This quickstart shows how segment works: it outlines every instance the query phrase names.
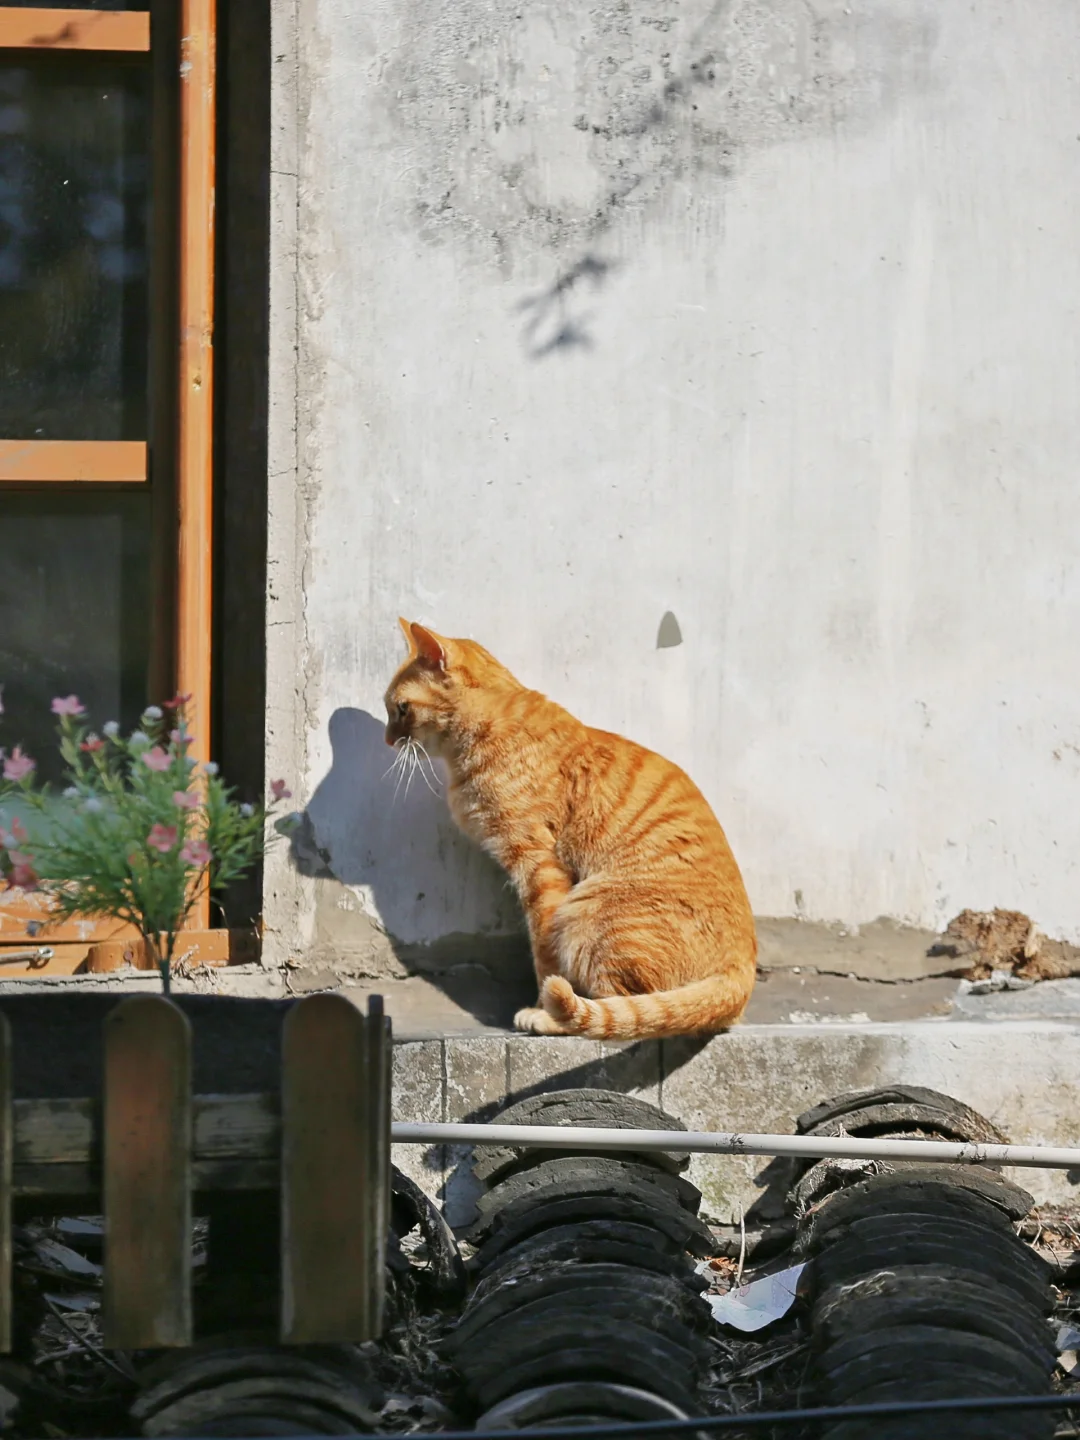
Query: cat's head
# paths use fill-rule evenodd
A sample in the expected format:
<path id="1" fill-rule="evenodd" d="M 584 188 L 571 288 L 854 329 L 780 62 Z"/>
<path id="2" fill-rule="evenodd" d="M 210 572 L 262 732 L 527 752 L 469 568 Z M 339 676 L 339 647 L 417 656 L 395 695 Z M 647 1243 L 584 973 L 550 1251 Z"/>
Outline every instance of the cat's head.
<path id="1" fill-rule="evenodd" d="M 384 694 L 388 718 L 385 735 L 387 744 L 394 746 L 406 740 L 416 740 L 430 752 L 448 757 L 448 747 L 464 695 L 472 696 L 500 680 L 513 680 L 503 668 L 476 642 L 443 638 L 422 625 L 399 620 L 410 651 Z"/>

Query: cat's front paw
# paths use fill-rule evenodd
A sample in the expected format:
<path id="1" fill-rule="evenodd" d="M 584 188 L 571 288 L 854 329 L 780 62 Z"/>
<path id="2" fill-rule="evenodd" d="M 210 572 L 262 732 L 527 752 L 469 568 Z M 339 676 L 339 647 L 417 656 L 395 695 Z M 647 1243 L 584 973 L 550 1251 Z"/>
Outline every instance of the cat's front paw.
<path id="1" fill-rule="evenodd" d="M 537 1007 L 525 1007 L 516 1012 L 514 1019 L 514 1025 L 516 1029 L 533 1034 L 548 1035 L 561 1033 L 557 1023 L 544 1009 Z"/>

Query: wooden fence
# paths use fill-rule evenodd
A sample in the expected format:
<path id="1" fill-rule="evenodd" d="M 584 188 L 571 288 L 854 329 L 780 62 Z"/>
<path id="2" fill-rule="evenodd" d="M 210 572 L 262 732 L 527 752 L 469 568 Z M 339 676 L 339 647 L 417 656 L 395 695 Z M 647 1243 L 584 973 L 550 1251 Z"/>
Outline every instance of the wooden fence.
<path id="1" fill-rule="evenodd" d="M 191 1022 L 175 1004 L 160 996 L 136 996 L 121 1001 L 104 1020 L 104 1100 L 13 1098 L 11 1030 L 7 1018 L 0 1013 L 0 1351 L 10 1351 L 12 1330 L 12 1204 L 55 1209 L 65 1201 L 99 1196 L 106 1227 L 103 1322 L 106 1347 L 130 1349 L 188 1346 L 192 1341 L 192 1198 L 227 1191 L 281 1189 L 281 1340 L 286 1343 L 357 1342 L 377 1337 L 381 1332 L 390 1192 L 390 1024 L 379 997 L 371 997 L 367 1015 L 341 996 L 325 994 L 297 1001 L 283 1019 L 281 1094 L 192 1095 Z"/>

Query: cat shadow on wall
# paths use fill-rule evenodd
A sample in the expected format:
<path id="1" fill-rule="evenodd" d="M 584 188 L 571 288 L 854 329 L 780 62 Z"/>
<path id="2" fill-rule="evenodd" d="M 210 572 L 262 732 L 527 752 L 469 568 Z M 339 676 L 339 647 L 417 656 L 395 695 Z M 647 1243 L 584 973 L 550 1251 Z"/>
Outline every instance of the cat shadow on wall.
<path id="1" fill-rule="evenodd" d="M 329 720 L 331 765 L 306 805 L 290 841 L 292 859 L 299 872 L 316 880 L 316 959 L 361 976 L 406 972 L 421 975 L 483 1024 L 509 1027 L 515 1008 L 535 1002 L 535 982 L 520 910 L 504 875 L 484 853 L 458 832 L 450 817 L 445 797 L 445 773 L 436 762 L 433 774 L 404 775 L 394 769 L 395 753 L 384 743 L 385 722 L 360 708 L 339 708 Z M 365 890 L 378 919 L 368 913 L 357 890 Z"/>

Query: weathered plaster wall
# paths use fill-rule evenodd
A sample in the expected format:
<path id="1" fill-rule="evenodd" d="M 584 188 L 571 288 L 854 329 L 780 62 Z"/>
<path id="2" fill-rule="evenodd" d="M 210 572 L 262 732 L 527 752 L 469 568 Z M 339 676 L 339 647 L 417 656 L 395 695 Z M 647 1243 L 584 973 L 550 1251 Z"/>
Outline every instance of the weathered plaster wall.
<path id="1" fill-rule="evenodd" d="M 418 784 L 394 800 L 381 734 L 381 693 L 399 658 L 398 613 L 481 639 L 521 675 L 598 724 L 626 731 L 686 765 L 728 827 L 758 913 L 860 923 L 882 914 L 934 928 L 963 905 L 1022 907 L 1051 932 L 1080 940 L 1080 700 L 1075 661 L 1080 624 L 1077 313 L 1080 296 L 1080 8 L 1071 0 L 554 0 L 526 7 L 500 0 L 276 0 L 269 769 L 290 775 L 308 811 L 299 876 L 282 850 L 269 869 L 270 953 L 324 956 L 377 972 L 389 952 L 383 928 L 407 946 L 513 930 L 516 914 L 499 876 L 450 829 L 441 800 Z M 657 648 L 662 618 L 671 611 L 683 643 Z"/>

